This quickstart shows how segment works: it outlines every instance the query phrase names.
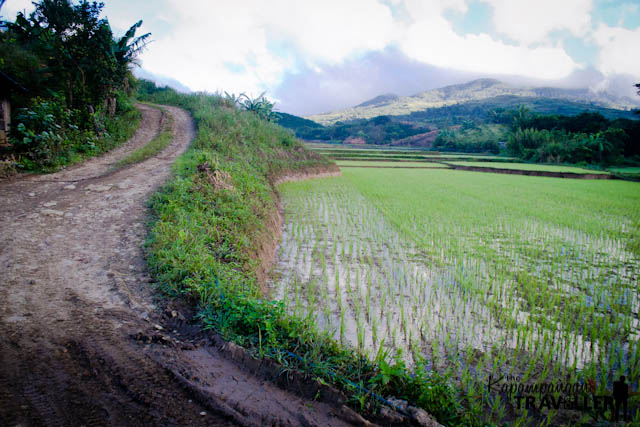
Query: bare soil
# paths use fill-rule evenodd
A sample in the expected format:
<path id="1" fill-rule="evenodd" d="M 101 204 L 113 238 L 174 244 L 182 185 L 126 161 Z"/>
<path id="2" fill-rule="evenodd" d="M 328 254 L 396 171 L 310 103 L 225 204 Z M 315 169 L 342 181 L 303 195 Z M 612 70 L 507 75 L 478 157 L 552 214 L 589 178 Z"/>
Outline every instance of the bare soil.
<path id="1" fill-rule="evenodd" d="M 0 426 L 65 426 L 218 425 L 323 425 L 369 424 L 342 405 L 343 398 L 301 377 L 287 380 L 276 367 L 252 359 L 242 350 L 199 328 L 189 304 L 156 298 L 142 249 L 148 214 L 145 201 L 169 176 L 171 164 L 195 136 L 195 125 L 186 111 L 166 106 L 166 113 L 146 105 L 138 105 L 144 115 L 138 132 L 127 144 L 99 158 L 54 174 L 21 176 L 0 183 Z M 160 130 L 164 113 L 173 115 L 174 141 L 160 154 L 141 163 L 114 171 L 117 161 L 152 139 Z"/>

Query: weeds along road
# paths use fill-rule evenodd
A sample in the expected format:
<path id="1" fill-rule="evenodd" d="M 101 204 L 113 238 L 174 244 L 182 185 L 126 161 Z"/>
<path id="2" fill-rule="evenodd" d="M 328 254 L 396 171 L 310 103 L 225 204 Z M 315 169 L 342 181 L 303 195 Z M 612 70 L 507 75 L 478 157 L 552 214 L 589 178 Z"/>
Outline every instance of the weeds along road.
<path id="1" fill-rule="evenodd" d="M 166 106 L 166 112 L 144 105 L 137 105 L 144 115 L 137 133 L 125 145 L 101 157 L 55 174 L 21 177 L 0 183 L 0 426 L 8 425 L 109 425 L 113 426 L 168 425 L 345 425 L 335 409 L 323 403 L 307 401 L 256 376 L 209 341 L 196 325 L 190 324 L 188 306 L 155 299 L 142 248 L 146 232 L 146 199 L 168 178 L 172 161 L 187 148 L 195 135 L 195 125 L 186 111 Z M 173 141 L 164 151 L 146 161 L 114 171 L 113 164 L 149 141 L 161 130 L 165 113 L 173 116 Z"/>

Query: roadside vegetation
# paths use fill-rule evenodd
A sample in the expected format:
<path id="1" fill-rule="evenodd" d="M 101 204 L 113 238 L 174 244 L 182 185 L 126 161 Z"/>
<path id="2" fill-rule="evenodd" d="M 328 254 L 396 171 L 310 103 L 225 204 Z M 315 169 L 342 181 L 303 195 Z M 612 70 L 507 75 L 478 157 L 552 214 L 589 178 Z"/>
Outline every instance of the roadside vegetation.
<path id="1" fill-rule="evenodd" d="M 130 98 L 135 81 L 128 68 L 148 42 L 149 34 L 135 35 L 142 22 L 135 23 L 121 38 L 115 38 L 107 19 L 100 17 L 102 5 L 98 3 L 82 2 L 75 4 L 67 0 L 42 0 L 35 4 L 35 11 L 27 16 L 19 12 L 14 22 L 0 21 L 0 68 L 3 87 L 8 88 L 12 116 L 9 137 L 0 148 L 0 156 L 6 168 L 45 172 L 56 170 L 90 156 L 95 156 L 111 149 L 131 136 L 137 127 L 140 115 L 133 106 Z"/>

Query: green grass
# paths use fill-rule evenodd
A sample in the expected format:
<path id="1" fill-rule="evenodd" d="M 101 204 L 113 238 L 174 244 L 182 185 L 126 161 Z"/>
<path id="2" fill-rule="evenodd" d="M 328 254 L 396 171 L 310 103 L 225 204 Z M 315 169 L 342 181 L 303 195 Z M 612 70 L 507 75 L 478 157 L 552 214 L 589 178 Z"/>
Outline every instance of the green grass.
<path id="1" fill-rule="evenodd" d="M 609 171 L 619 173 L 640 174 L 640 167 L 613 167 L 609 168 Z"/>
<path id="2" fill-rule="evenodd" d="M 166 148 L 171 142 L 173 138 L 172 128 L 173 119 L 165 110 L 163 113 L 164 116 L 163 127 L 159 133 L 150 142 L 131 153 L 129 155 L 117 162 L 116 167 L 122 167 L 141 162 L 157 154 Z"/>
<path id="3" fill-rule="evenodd" d="M 444 168 L 447 166 L 440 163 L 433 162 L 431 161 L 427 162 L 399 161 L 386 161 L 364 160 L 337 160 L 336 163 L 339 166 L 348 166 L 355 167 L 359 166 L 380 167 L 419 167 L 440 168 Z"/>
<path id="4" fill-rule="evenodd" d="M 571 166 L 538 164 L 520 163 L 489 162 L 454 161 L 450 163 L 454 165 L 493 168 L 516 170 L 537 171 L 555 172 L 564 173 L 591 174 L 607 174 L 607 172 Z"/>
<path id="5" fill-rule="evenodd" d="M 295 274 L 287 273 L 274 289 L 285 299 L 287 309 L 315 319 L 332 333 L 356 347 L 365 342 L 365 352 L 401 350 L 407 363 L 425 357 L 436 371 L 457 384 L 464 407 L 491 423 L 512 425 L 515 421 L 508 407 L 485 389 L 489 376 L 517 375 L 533 383 L 557 381 L 583 382 L 593 377 L 603 393 L 620 374 L 625 375 L 636 391 L 640 377 L 640 332 L 636 312 L 640 299 L 637 282 L 640 265 L 640 184 L 620 181 L 560 180 L 552 178 L 489 174 L 450 170 L 345 168 L 339 178 L 285 184 L 281 188 L 287 221 L 282 261 L 296 266 Z M 562 413 L 555 420 L 568 426 L 579 422 L 572 414 Z M 540 424 L 546 414 L 530 414 L 529 424 Z"/>
<path id="6" fill-rule="evenodd" d="M 607 170 L 617 177 L 624 179 L 636 180 L 640 179 L 640 167 L 612 167 Z"/>

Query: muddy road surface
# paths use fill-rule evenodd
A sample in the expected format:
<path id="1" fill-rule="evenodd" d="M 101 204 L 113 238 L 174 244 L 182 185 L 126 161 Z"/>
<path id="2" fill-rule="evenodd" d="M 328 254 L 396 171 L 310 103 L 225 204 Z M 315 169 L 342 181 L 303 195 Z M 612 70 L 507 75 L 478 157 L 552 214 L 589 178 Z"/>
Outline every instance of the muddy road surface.
<path id="1" fill-rule="evenodd" d="M 135 136 L 123 146 L 103 156 L 54 174 L 23 176 L 0 182 L 0 426 L 107 426 L 290 425 L 345 425 L 352 414 L 343 415 L 344 408 L 302 397 L 298 392 L 286 391 L 251 370 L 237 358 L 229 357 L 228 347 L 204 334 L 189 320 L 192 315 L 187 304 L 166 301 L 156 297 L 146 266 L 142 247 L 146 233 L 147 210 L 145 202 L 168 177 L 173 160 L 188 147 L 195 134 L 194 122 L 185 111 L 170 106 L 162 110 L 139 104 L 144 117 Z M 113 164 L 157 135 L 168 113 L 173 117 L 173 141 L 162 153 L 139 164 L 115 170 Z"/>

